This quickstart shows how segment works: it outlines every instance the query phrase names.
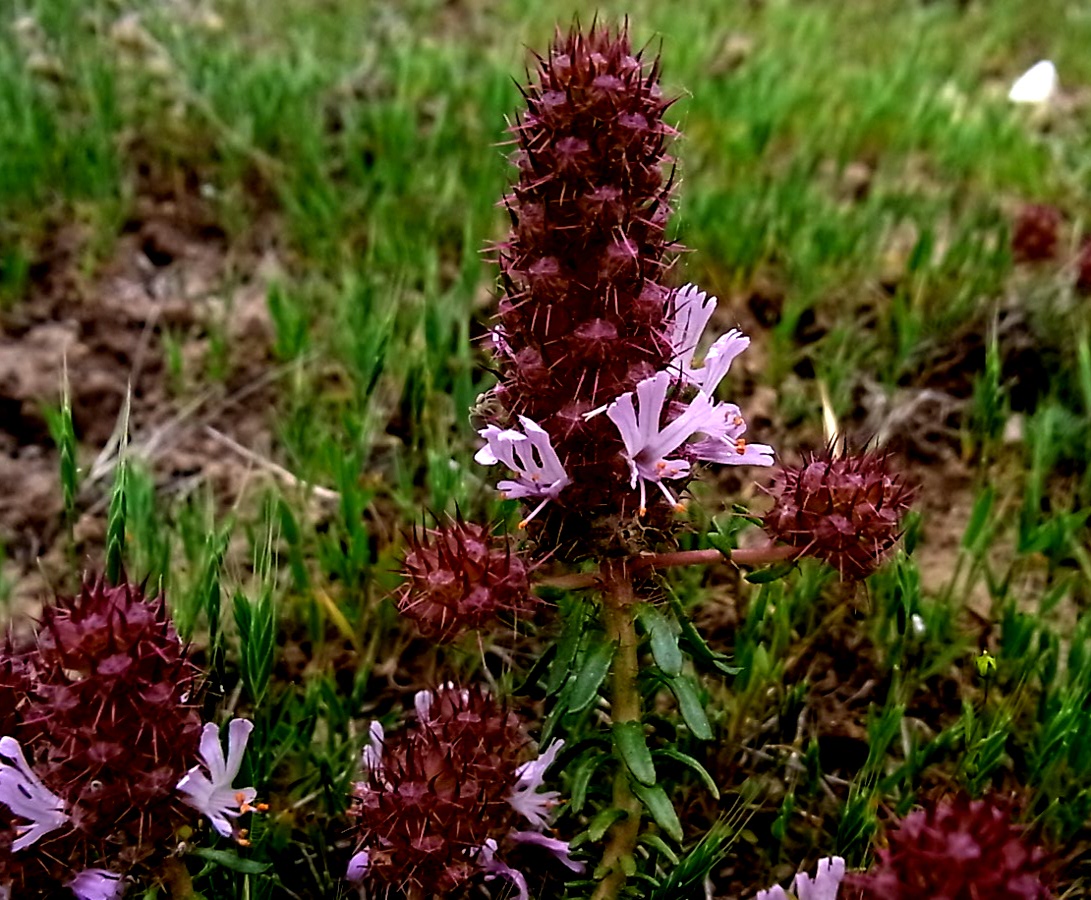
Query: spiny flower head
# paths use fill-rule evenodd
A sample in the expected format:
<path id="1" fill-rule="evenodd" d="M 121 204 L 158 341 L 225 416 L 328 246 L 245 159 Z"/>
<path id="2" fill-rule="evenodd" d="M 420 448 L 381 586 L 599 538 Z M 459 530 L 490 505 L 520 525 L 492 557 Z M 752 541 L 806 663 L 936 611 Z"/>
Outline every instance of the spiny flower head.
<path id="1" fill-rule="evenodd" d="M 198 670 L 191 664 L 170 619 L 163 596 L 147 599 L 141 588 L 125 583 L 114 586 L 101 579 L 86 581 L 78 595 L 48 603 L 42 612 L 35 648 L 21 656 L 20 702 L 0 739 L 0 805 L 10 817 L 14 838 L 8 855 L 0 859 L 0 884 L 13 881 L 18 895 L 46 892 L 49 885 L 64 884 L 79 897 L 108 898 L 121 895 L 125 874 L 139 864 L 151 866 L 175 845 L 177 828 L 194 822 L 193 806 L 213 819 L 226 805 L 201 804 L 183 787 L 192 780 L 201 737 L 201 720 L 192 699 Z M 241 758 L 243 741 L 230 755 Z M 235 802 L 231 815 L 245 811 Z"/>
<path id="2" fill-rule="evenodd" d="M 1022 262 L 1035 262 L 1053 259 L 1056 255 L 1059 241 L 1059 234 L 1063 220 L 1060 211 L 1052 205 L 1041 203 L 1033 203 L 1022 206 L 1017 215 L 1012 236 L 1012 252 L 1016 260 Z"/>
<path id="3" fill-rule="evenodd" d="M 563 504 L 586 508 L 616 506 L 618 477 L 624 473 L 617 460 L 618 438 L 605 420 L 588 420 L 584 414 L 608 402 L 669 363 L 668 311 L 670 291 L 661 284 L 672 245 L 663 234 L 670 211 L 671 185 L 666 176 L 666 143 L 675 133 L 662 119 L 669 104 L 658 86 L 658 64 L 632 48 L 627 30 L 573 28 L 568 34 L 558 33 L 548 54 L 539 58 L 534 82 L 524 90 L 528 108 L 513 127 L 519 178 L 505 201 L 513 226 L 498 255 L 504 290 L 493 345 L 502 380 L 494 395 L 505 411 L 507 426 L 523 415 L 549 435 L 567 480 Z"/>
<path id="4" fill-rule="evenodd" d="M 949 900 L 1047 900 L 1051 895 L 1045 882 L 1049 856 L 1040 848 L 1029 845 L 1022 827 L 1014 824 L 1007 804 L 962 798 L 945 801 L 907 815 L 888 835 L 888 846 L 877 852 L 878 860 L 866 874 L 847 876 L 845 883 L 850 896 L 868 900 L 916 900 L 927 896 Z"/>
<path id="5" fill-rule="evenodd" d="M 519 718 L 483 690 L 449 687 L 417 694 L 415 725 L 387 738 L 381 726 L 373 723 L 370 744 L 363 756 L 364 779 L 355 788 L 355 811 L 358 827 L 358 849 L 349 866 L 349 879 L 420 890 L 427 896 L 445 895 L 477 875 L 507 878 L 515 883 L 522 897 L 527 895 L 524 876 L 506 866 L 496 854 L 508 843 L 535 843 L 553 852 L 575 871 L 583 868 L 568 857 L 567 844 L 542 834 L 558 794 L 538 791 L 560 745 L 555 744 L 537 760 L 528 760 L 529 739 Z"/>
<path id="6" fill-rule="evenodd" d="M 488 527 L 465 522 L 459 517 L 413 535 L 403 565 L 407 580 L 398 601 L 399 609 L 415 621 L 424 636 L 442 641 L 451 641 L 467 631 L 486 627 L 501 615 L 516 613 L 526 608 L 530 599 L 528 566 L 514 553 L 507 538 L 493 535 Z"/>
<path id="7" fill-rule="evenodd" d="M 1076 279 L 1075 283 L 1077 291 L 1084 296 L 1091 295 L 1091 238 L 1084 238 L 1080 245 L 1075 264 L 1076 272 Z"/>
<path id="8" fill-rule="evenodd" d="M 62 786 L 78 829 L 93 843 L 124 832 L 131 848 L 156 837 L 148 833 L 150 812 L 169 802 L 195 753 L 202 723 L 194 705 L 186 701 L 198 671 L 188 660 L 170 618 L 163 596 L 147 600 L 140 588 L 126 583 L 113 587 L 102 579 L 87 583 L 74 598 L 62 598 L 44 608 L 38 636 L 38 652 L 41 668 L 24 717 L 24 733 L 42 757 L 40 770 L 47 784 Z M 160 809 L 156 824 L 169 828 L 169 818 Z"/>
<path id="9" fill-rule="evenodd" d="M 873 571 L 900 535 L 901 522 L 911 503 L 914 491 L 892 468 L 890 456 L 869 452 L 837 456 L 831 447 L 806 458 L 802 466 L 782 468 L 778 473 L 772 490 L 774 505 L 764 518 L 763 527 L 773 538 L 798 548 L 800 555 L 814 556 L 836 568 L 844 579 L 861 580 Z"/>

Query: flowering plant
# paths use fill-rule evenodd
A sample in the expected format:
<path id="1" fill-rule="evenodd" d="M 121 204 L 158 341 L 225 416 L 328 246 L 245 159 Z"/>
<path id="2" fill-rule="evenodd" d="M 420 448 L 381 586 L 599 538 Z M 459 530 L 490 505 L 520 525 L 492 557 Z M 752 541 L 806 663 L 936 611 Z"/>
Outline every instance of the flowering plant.
<path id="1" fill-rule="evenodd" d="M 220 835 L 245 841 L 246 832 L 233 821 L 253 808 L 255 789 L 235 787 L 252 725 L 238 718 L 229 724 L 229 752 L 225 760 L 216 723 L 202 723 L 195 699 L 200 675 L 175 632 L 163 596 L 147 599 L 138 586 L 87 580 L 78 596 L 59 599 L 44 608 L 34 648 L 21 652 L 7 648 L 2 667 L 16 679 L 16 702 L 6 713 L 0 738 L 0 803 L 9 815 L 0 852 L 0 882 L 18 895 L 41 895 L 61 884 L 81 900 L 111 900 L 122 895 L 128 875 L 155 873 L 165 864 L 167 848 L 178 846 L 181 830 L 191 830 L 200 812 Z"/>
<path id="2" fill-rule="evenodd" d="M 595 590 L 598 605 L 575 604 L 545 673 L 551 711 L 543 729 L 544 761 L 553 759 L 558 729 L 583 727 L 604 683 L 603 715 L 609 709 L 609 753 L 598 738 L 575 743 L 571 749 L 583 771 L 613 772 L 610 801 L 580 842 L 606 841 L 591 884 L 595 900 L 620 896 L 637 870 L 636 853 L 642 842 L 683 839 L 679 818 L 657 778 L 656 761 L 666 755 L 709 777 L 701 765 L 646 720 L 645 712 L 665 688 L 676 699 L 686 730 L 699 741 L 713 737 L 684 651 L 720 673 L 733 671 L 726 658 L 704 644 L 679 608 L 665 614 L 641 595 L 656 569 L 724 559 L 721 550 L 677 551 L 686 491 L 702 464 L 770 467 L 774 448 L 750 440 L 743 409 L 717 396 L 750 340 L 736 328 L 713 332 L 720 301 L 691 283 L 675 290 L 666 281 L 678 247 L 666 235 L 675 184 L 666 145 L 676 132 L 663 118 L 672 103 L 658 87 L 659 63 L 632 49 L 627 31 L 596 27 L 559 34 L 524 92 L 528 106 L 512 127 L 518 178 L 503 202 L 511 218 L 511 233 L 497 248 L 502 293 L 490 343 L 499 380 L 472 411 L 482 443 L 475 461 L 502 469 L 495 486 L 503 499 L 520 501 L 522 544 L 459 518 L 413 539 L 405 558 L 406 583 L 398 604 L 428 635 L 445 641 L 533 609 L 540 586 Z M 449 890 L 480 872 L 508 877 L 525 897 L 525 879 L 499 862 L 505 842 L 526 840 L 510 825 L 519 805 L 482 791 L 509 791 L 516 756 L 500 754 L 471 778 L 462 740 L 418 711 L 417 730 L 387 746 L 375 730 L 356 797 L 362 836 L 350 869 L 355 880 L 411 884 L 416 892 Z M 765 547 L 729 551 L 735 563 L 759 564 L 813 554 L 835 566 L 849 580 L 869 575 L 895 540 L 911 493 L 880 456 L 823 457 L 778 476 Z M 546 564 L 590 562 L 598 569 L 545 577 Z M 525 815 L 540 842 L 545 815 Z M 513 734 L 488 746 L 521 747 Z M 471 691 L 460 704 L 491 704 Z M 567 860 L 567 844 L 553 846 Z"/>

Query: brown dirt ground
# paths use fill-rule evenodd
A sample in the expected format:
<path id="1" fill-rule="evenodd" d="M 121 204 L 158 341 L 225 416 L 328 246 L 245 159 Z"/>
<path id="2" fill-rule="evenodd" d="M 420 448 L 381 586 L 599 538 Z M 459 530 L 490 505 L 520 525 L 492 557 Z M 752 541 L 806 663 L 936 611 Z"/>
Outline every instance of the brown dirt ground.
<path id="1" fill-rule="evenodd" d="M 256 463 L 228 444 L 229 440 L 266 459 L 272 442 L 267 412 L 272 402 L 271 329 L 265 303 L 265 287 L 279 268 L 271 229 L 252 235 L 242 248 L 231 246 L 205 203 L 193 196 L 139 197 L 109 260 L 89 277 L 80 272 L 80 256 L 87 237 L 76 227 L 60 227 L 38 258 L 29 297 L 0 316 L 0 535 L 7 560 L 2 575 L 12 587 L 12 609 L 26 609 L 52 588 L 71 584 L 64 546 L 57 453 L 46 424 L 43 406 L 58 405 L 66 363 L 82 478 L 75 532 L 82 565 L 93 566 L 101 545 L 120 413 L 131 385 L 131 453 L 152 471 L 162 494 L 180 495 L 207 484 L 223 504 L 237 499 Z M 213 334 L 224 336 L 228 372 L 219 382 L 198 375 L 208 364 Z M 182 349 L 182 384 L 169 372 L 165 335 L 176 336 Z"/>

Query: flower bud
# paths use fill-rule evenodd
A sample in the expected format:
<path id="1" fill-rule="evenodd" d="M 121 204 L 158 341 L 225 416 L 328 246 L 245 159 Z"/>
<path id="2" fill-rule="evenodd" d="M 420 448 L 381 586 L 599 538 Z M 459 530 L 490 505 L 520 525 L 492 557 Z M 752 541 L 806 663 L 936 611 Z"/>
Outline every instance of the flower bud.
<path id="1" fill-rule="evenodd" d="M 798 548 L 800 555 L 813 556 L 830 564 L 847 580 L 863 579 L 877 568 L 886 553 L 899 537 L 902 520 L 911 503 L 914 491 L 900 476 L 890 471 L 890 457 L 869 452 L 837 457 L 829 449 L 810 456 L 802 466 L 782 468 L 777 475 L 772 490 L 774 505 L 764 518 L 763 527 L 775 539 Z"/>
<path id="2" fill-rule="evenodd" d="M 1013 823 L 1008 803 L 960 798 L 910 813 L 888 834 L 888 846 L 877 851 L 878 860 L 866 874 L 847 876 L 844 884 L 850 896 L 868 900 L 908 900 L 926 897 L 964 898 L 987 897 L 991 900 L 1047 900 L 1051 895 L 1045 882 L 1048 854 L 1028 842 L 1024 829 Z"/>
<path id="3" fill-rule="evenodd" d="M 407 580 L 398 601 L 400 611 L 414 620 L 425 637 L 445 642 L 453 640 L 467 631 L 486 627 L 503 614 L 515 614 L 527 608 L 530 602 L 528 567 L 513 551 L 507 538 L 494 536 L 487 527 L 466 522 L 459 518 L 414 534 L 403 562 Z"/>
<path id="4" fill-rule="evenodd" d="M 1015 259 L 1020 262 L 1033 262 L 1049 260 L 1056 256 L 1062 219 L 1060 211 L 1051 204 L 1026 204 L 1019 212 L 1015 221 L 1012 239 L 1012 252 Z"/>

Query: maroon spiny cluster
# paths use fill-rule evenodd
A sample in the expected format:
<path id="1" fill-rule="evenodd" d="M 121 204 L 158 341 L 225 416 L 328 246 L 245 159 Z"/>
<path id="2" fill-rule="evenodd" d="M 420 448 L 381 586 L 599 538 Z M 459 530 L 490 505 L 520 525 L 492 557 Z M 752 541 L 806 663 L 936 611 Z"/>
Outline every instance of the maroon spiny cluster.
<path id="1" fill-rule="evenodd" d="M 957 799 L 909 814 L 888 836 L 888 847 L 878 850 L 878 860 L 868 873 L 846 877 L 846 896 L 863 900 L 919 900 L 924 897 L 956 900 L 1047 900 L 1051 896 L 1046 883 L 1047 853 L 1029 844 L 1022 828 L 1014 824 L 1008 806 L 984 800 Z"/>
<path id="2" fill-rule="evenodd" d="M 481 850 L 490 841 L 501 842 L 518 819 L 509 797 L 528 739 L 518 718 L 483 691 L 450 688 L 418 695 L 418 719 L 415 726 L 375 743 L 371 757 L 365 756 L 365 780 L 356 786 L 354 813 L 358 823 L 358 844 L 366 849 L 367 877 L 413 896 L 445 896 L 482 871 Z"/>
<path id="3" fill-rule="evenodd" d="M 1057 254 L 1062 218 L 1060 211 L 1052 205 L 1040 203 L 1026 204 L 1019 212 L 1015 221 L 1012 237 L 1012 252 L 1015 259 L 1021 262 L 1037 262 L 1053 259 Z"/>
<path id="4" fill-rule="evenodd" d="M 835 567 L 844 579 L 861 580 L 874 571 L 900 535 L 901 521 L 913 498 L 914 490 L 891 468 L 889 456 L 868 452 L 837 457 L 829 448 L 806 458 L 803 466 L 783 468 L 777 475 L 772 491 L 776 503 L 764 518 L 763 525 L 770 537 L 799 549 L 799 554 L 818 558 Z"/>
<path id="5" fill-rule="evenodd" d="M 43 880 L 64 880 L 75 867 L 101 865 L 128 868 L 172 847 L 175 828 L 193 818 L 193 810 L 179 804 L 175 785 L 195 762 L 202 721 L 189 697 L 197 671 L 190 663 L 171 622 L 164 598 L 147 599 L 140 588 L 127 584 L 113 586 L 100 579 L 85 583 L 77 597 L 58 599 L 43 610 L 36 649 L 2 662 L 5 673 L 24 672 L 19 707 L 6 723 L 4 734 L 18 739 L 28 761 L 47 788 L 63 800 L 70 822 L 9 860 L 9 872 L 0 872 L 0 883 L 13 876 L 16 895 L 31 894 Z M 0 692 L 2 711 L 9 705 Z"/>
<path id="6" fill-rule="evenodd" d="M 616 428 L 603 416 L 583 417 L 667 365 L 673 353 L 666 331 L 670 292 L 662 283 L 671 242 L 665 237 L 672 187 L 665 174 L 666 142 L 676 133 L 662 119 L 671 101 L 664 99 L 658 84 L 658 64 L 633 51 L 627 30 L 615 33 L 598 26 L 585 34 L 577 27 L 564 36 L 559 32 L 549 53 L 539 59 L 535 82 L 524 90 L 528 109 L 513 127 L 519 178 L 505 201 L 513 222 L 509 238 L 499 248 L 503 290 L 494 342 L 501 380 L 493 395 L 501 410 L 489 419 L 503 426 L 524 414 L 547 430 L 572 482 L 556 503 L 571 528 L 580 520 L 587 529 L 602 513 L 634 513 L 636 505 Z"/>
<path id="7" fill-rule="evenodd" d="M 1084 296 L 1091 294 L 1091 236 L 1082 240 L 1076 259 L 1076 289 Z"/>
<path id="8" fill-rule="evenodd" d="M 493 535 L 488 527 L 466 522 L 459 518 L 414 534 L 404 559 L 405 584 L 398 600 L 399 610 L 415 621 L 424 636 L 442 641 L 451 641 L 467 631 L 485 627 L 503 614 L 514 614 L 527 607 L 530 599 L 528 566 L 514 553 L 507 538 Z"/>

